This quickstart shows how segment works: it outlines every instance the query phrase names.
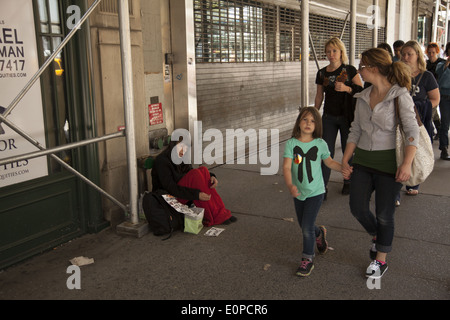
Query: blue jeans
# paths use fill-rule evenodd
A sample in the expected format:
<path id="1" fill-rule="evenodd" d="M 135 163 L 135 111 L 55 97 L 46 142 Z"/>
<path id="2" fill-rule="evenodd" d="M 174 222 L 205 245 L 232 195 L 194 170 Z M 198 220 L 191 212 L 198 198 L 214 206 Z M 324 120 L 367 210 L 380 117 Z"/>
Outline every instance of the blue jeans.
<path id="1" fill-rule="evenodd" d="M 314 250 L 316 241 L 316 237 L 320 236 L 320 230 L 315 224 L 316 218 L 324 198 L 324 194 L 320 194 L 320 195 L 309 198 L 302 201 L 294 197 L 294 203 L 297 216 L 298 222 L 302 230 L 303 238 L 303 250 L 302 257 L 305 258 L 312 259 L 314 256 Z"/>
<path id="2" fill-rule="evenodd" d="M 323 132 L 323 138 L 327 144 L 330 152 L 330 156 L 334 159 L 335 150 L 335 146 L 338 132 L 340 133 L 340 137 L 342 150 L 343 153 L 345 150 L 346 144 L 350 129 L 347 119 L 343 116 L 335 116 L 327 114 L 323 114 L 322 120 Z M 322 172 L 325 185 L 326 187 L 330 177 L 331 171 L 322 161 Z M 351 163 L 351 161 L 348 162 Z"/>
<path id="3" fill-rule="evenodd" d="M 449 129 L 450 117 L 450 96 L 446 95 L 441 95 L 440 105 L 439 105 L 441 117 L 441 125 L 438 133 L 439 137 L 439 149 L 447 148 L 449 144 L 448 133 Z"/>
<path id="4" fill-rule="evenodd" d="M 352 182 L 350 185 L 350 195 L 349 199 L 351 212 L 367 232 L 372 236 L 376 236 L 376 247 L 378 251 L 387 253 L 392 250 L 392 244 L 394 233 L 394 223 L 395 201 L 396 196 L 402 187 L 401 183 L 395 182 L 395 178 L 384 174 L 380 174 L 368 171 L 360 167 L 354 166 L 352 177 Z M 375 216 L 370 209 L 370 197 L 375 190 Z"/>

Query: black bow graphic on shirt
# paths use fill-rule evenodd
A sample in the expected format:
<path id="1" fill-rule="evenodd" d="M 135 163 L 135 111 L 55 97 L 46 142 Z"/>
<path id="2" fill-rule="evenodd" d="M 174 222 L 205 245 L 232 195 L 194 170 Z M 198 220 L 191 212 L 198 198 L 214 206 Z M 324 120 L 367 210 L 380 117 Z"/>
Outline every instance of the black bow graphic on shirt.
<path id="1" fill-rule="evenodd" d="M 317 146 L 315 146 L 308 150 L 309 151 L 305 154 L 302 149 L 298 146 L 295 146 L 293 151 L 295 156 L 295 154 L 299 154 L 302 158 L 302 160 L 299 165 L 298 172 L 298 178 L 301 183 L 303 180 L 303 163 L 306 162 L 306 169 L 309 183 L 311 183 L 313 180 L 312 172 L 311 167 L 311 161 L 313 161 L 317 160 L 317 156 L 318 150 Z"/>

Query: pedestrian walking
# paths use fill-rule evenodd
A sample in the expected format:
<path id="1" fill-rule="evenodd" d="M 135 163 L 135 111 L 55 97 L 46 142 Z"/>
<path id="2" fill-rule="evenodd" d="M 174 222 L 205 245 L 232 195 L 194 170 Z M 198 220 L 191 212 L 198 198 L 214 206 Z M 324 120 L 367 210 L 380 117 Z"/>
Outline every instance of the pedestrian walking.
<path id="1" fill-rule="evenodd" d="M 342 152 L 345 150 L 350 125 L 353 120 L 354 112 L 354 102 L 353 95 L 362 90 L 362 82 L 354 66 L 349 65 L 345 46 L 339 38 L 331 38 L 325 45 L 325 52 L 330 64 L 317 72 L 316 79 L 317 89 L 315 99 L 315 106 L 319 111 L 325 98 L 322 120 L 323 132 L 323 138 L 326 142 L 330 151 L 331 157 L 334 157 L 337 134 L 340 133 Z M 326 189 L 325 200 L 327 196 L 327 187 L 331 172 L 329 168 L 324 164 L 322 164 L 323 177 Z M 349 191 L 349 180 L 344 180 L 342 194 L 346 195 Z"/>
<path id="2" fill-rule="evenodd" d="M 411 69 L 412 83 L 410 92 L 423 124 L 427 130 L 430 136 L 430 144 L 433 140 L 433 133 L 434 129 L 432 121 L 432 109 L 437 107 L 439 105 L 440 95 L 438 85 L 432 73 L 426 70 L 426 64 L 423 52 L 418 42 L 414 40 L 412 40 L 405 43 L 402 48 L 402 61 L 406 63 Z M 407 195 L 416 196 L 419 192 L 419 185 L 413 186 L 406 185 Z"/>
<path id="3" fill-rule="evenodd" d="M 326 239 L 326 228 L 315 224 L 318 213 L 324 198 L 325 188 L 322 175 L 321 162 L 323 161 L 328 168 L 341 172 L 341 164 L 332 159 L 327 144 L 322 138 L 322 123 L 320 114 L 316 108 L 312 107 L 303 107 L 297 118 L 293 129 L 292 138 L 287 141 L 284 153 L 283 171 L 285 182 L 290 192 L 294 199 L 294 205 L 299 224 L 302 230 L 303 238 L 303 248 L 301 264 L 296 273 L 299 276 L 308 276 L 314 268 L 313 260 L 315 243 L 319 252 L 323 254 L 327 251 L 328 245 Z"/>
<path id="4" fill-rule="evenodd" d="M 440 128 L 438 133 L 439 137 L 439 148 L 441 152 L 440 158 L 444 160 L 450 160 L 448 153 L 448 146 L 449 142 L 448 135 L 450 119 L 450 72 L 449 68 L 450 60 L 450 42 L 446 44 L 445 52 L 444 52 L 447 57 L 447 60 L 438 64 L 436 68 L 436 72 L 438 79 L 439 88 L 441 97 L 439 107 L 441 115 L 441 121 Z"/>
<path id="5" fill-rule="evenodd" d="M 409 93 L 411 82 L 409 68 L 402 62 L 393 62 L 388 52 L 378 48 L 372 48 L 362 53 L 358 70 L 364 81 L 369 81 L 373 85 L 356 95 L 357 101 L 355 112 L 355 118 L 352 124 L 342 162 L 343 174 L 344 178 L 351 176 L 349 204 L 351 212 L 364 228 L 372 237 L 370 252 L 370 257 L 372 261 L 366 271 L 366 277 L 380 278 L 387 269 L 386 255 L 391 252 L 394 233 L 394 223 L 395 199 L 402 186 L 402 182 L 407 181 L 411 173 L 411 166 L 419 139 L 419 128 L 416 120 L 413 101 Z M 405 133 L 408 138 L 408 144 L 405 148 L 405 155 L 404 162 L 397 165 L 395 149 L 396 143 L 395 98 L 398 98 L 400 119 Z M 373 192 L 375 192 L 375 215 L 369 204 Z M 353 156 L 351 167 L 349 161 Z"/>
<path id="6" fill-rule="evenodd" d="M 431 72 L 437 80 L 436 69 L 437 65 L 441 62 L 445 62 L 445 60 L 439 56 L 440 49 L 438 43 L 429 43 L 425 52 L 429 59 L 426 62 L 426 69 Z M 436 130 L 436 135 L 433 136 L 434 140 L 438 140 L 439 136 L 440 121 L 440 117 L 437 111 L 438 109 L 437 107 L 432 109 L 432 120 Z"/>
<path id="7" fill-rule="evenodd" d="M 404 41 L 400 40 L 396 40 L 393 44 L 394 53 L 393 62 L 401 61 L 401 51 L 403 44 L 404 46 Z"/>

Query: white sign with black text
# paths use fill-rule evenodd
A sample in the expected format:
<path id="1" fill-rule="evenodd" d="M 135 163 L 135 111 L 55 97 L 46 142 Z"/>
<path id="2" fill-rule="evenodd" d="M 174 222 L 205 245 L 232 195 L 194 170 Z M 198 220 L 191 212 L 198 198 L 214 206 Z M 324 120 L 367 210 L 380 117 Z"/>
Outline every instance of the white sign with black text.
<path id="1" fill-rule="evenodd" d="M 4 113 L 13 100 L 35 74 L 39 68 L 32 1 L 26 0 L 0 0 L 0 113 Z M 45 148 L 45 131 L 40 83 L 39 79 L 6 118 L 36 140 Z M 48 175 L 47 160 L 45 156 L 38 158 L 18 161 L 0 166 L 0 187 L 6 186 Z M 3 159 L 39 150 L 5 124 L 0 122 L 0 159 Z"/>

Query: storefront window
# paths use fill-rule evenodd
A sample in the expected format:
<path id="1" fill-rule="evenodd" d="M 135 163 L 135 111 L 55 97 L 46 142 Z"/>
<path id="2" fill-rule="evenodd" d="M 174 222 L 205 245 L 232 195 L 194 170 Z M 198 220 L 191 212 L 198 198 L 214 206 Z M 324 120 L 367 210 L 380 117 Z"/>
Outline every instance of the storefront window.
<path id="1" fill-rule="evenodd" d="M 66 84 L 65 84 L 67 73 L 64 66 L 64 50 L 57 55 L 52 63 L 41 76 L 41 81 L 45 118 L 47 144 L 47 148 L 63 145 L 70 142 L 70 119 L 68 111 L 66 92 Z M 61 9 L 58 0 L 36 0 L 39 17 L 38 36 L 40 65 L 42 65 L 61 43 L 64 37 L 63 30 Z M 72 160 L 71 151 L 69 150 L 56 154 L 67 163 L 71 164 Z M 51 158 L 50 163 L 49 172 L 54 173 L 62 171 L 61 166 Z"/>

